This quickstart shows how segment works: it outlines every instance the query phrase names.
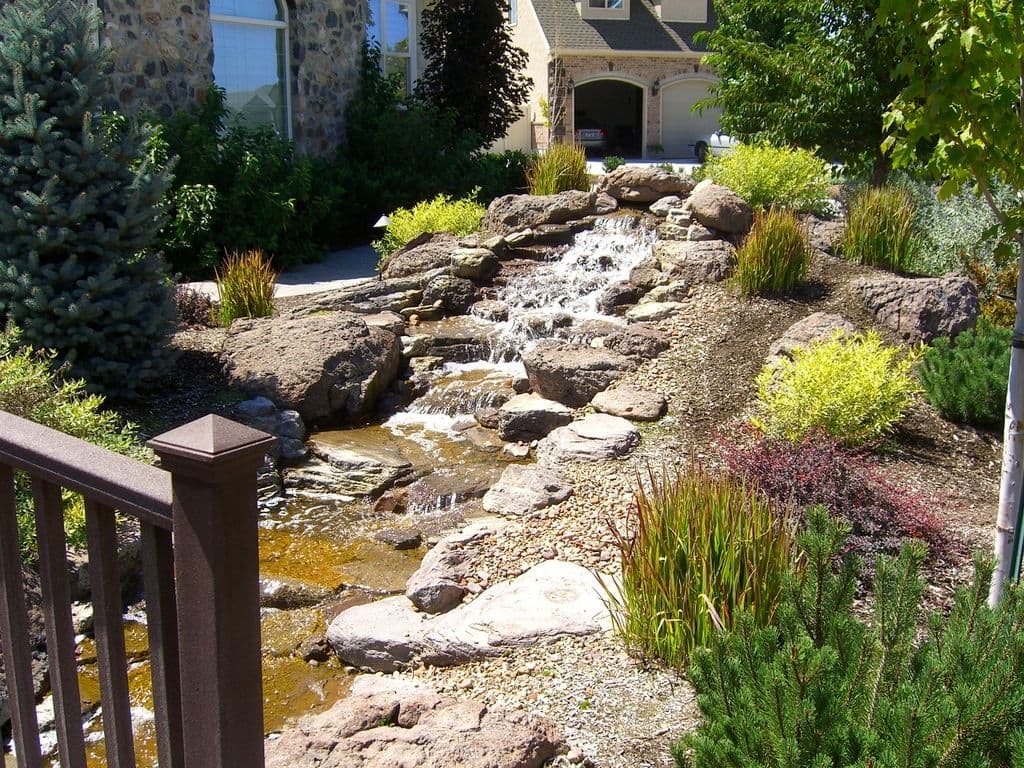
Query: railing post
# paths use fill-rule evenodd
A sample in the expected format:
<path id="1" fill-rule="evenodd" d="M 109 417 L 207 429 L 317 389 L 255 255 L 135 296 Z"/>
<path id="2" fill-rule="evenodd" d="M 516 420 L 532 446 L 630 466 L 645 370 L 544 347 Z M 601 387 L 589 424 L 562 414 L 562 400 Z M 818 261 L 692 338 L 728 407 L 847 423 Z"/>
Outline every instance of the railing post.
<path id="1" fill-rule="evenodd" d="M 148 443 L 161 459 L 162 466 L 172 473 L 174 566 L 182 694 L 182 726 L 186 768 L 261 768 L 264 764 L 258 568 L 257 469 L 273 437 L 212 414 L 154 438 Z"/>

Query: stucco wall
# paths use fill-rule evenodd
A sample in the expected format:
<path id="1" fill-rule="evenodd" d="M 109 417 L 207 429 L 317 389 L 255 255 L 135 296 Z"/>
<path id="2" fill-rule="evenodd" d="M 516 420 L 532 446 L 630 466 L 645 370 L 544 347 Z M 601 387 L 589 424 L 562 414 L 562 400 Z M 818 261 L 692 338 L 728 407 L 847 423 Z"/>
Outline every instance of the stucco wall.
<path id="1" fill-rule="evenodd" d="M 510 128 L 506 137 L 500 140 L 493 146 L 493 150 L 516 149 L 527 151 L 537 148 L 538 131 L 543 140 L 541 145 L 546 146 L 546 132 L 544 128 L 540 99 L 548 97 L 548 78 L 549 46 L 531 2 L 519 0 L 517 24 L 511 28 L 513 44 L 527 52 L 528 58 L 525 73 L 533 80 L 533 87 L 524 108 L 523 116 Z"/>

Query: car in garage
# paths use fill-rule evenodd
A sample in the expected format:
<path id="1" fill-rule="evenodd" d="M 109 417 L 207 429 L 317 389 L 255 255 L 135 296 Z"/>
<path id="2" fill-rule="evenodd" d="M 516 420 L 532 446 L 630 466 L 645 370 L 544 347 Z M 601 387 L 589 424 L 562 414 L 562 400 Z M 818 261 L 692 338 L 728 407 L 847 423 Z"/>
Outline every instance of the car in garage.
<path id="1" fill-rule="evenodd" d="M 739 144 L 739 140 L 720 131 L 706 135 L 694 143 L 694 154 L 698 160 L 703 163 L 709 156 L 726 154 Z"/>
<path id="2" fill-rule="evenodd" d="M 574 133 L 574 140 L 576 144 L 583 147 L 588 150 L 593 150 L 601 152 L 607 149 L 608 143 L 608 131 L 602 127 L 594 120 L 586 118 L 578 118 L 576 122 Z"/>

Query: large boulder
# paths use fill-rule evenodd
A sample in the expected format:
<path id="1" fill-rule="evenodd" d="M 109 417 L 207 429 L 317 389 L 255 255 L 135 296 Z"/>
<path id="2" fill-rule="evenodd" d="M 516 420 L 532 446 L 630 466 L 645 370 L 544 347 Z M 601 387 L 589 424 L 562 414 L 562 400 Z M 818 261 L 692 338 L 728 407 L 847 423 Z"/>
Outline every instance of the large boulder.
<path id="1" fill-rule="evenodd" d="M 381 271 L 381 277 L 387 279 L 406 277 L 450 266 L 453 252 L 459 248 L 457 238 L 447 233 L 426 233 L 417 237 L 395 252 L 387 259 Z"/>
<path id="2" fill-rule="evenodd" d="M 857 327 L 840 315 L 832 313 L 816 312 L 795 323 L 778 339 L 769 347 L 768 361 L 770 362 L 781 357 L 792 357 L 795 350 L 806 347 L 814 342 L 825 341 L 831 338 L 835 333 L 850 334 L 856 333 Z"/>
<path id="3" fill-rule="evenodd" d="M 288 487 L 309 491 L 331 492 L 348 496 L 377 496 L 400 481 L 409 479 L 413 473 L 413 465 L 395 447 L 371 444 L 348 438 L 359 432 L 331 431 L 317 434 L 308 442 L 313 453 L 321 463 L 314 462 L 289 470 L 286 474 L 286 483 Z"/>
<path id="4" fill-rule="evenodd" d="M 572 494 L 572 486 L 561 473 L 549 468 L 512 464 L 505 469 L 499 481 L 484 495 L 482 503 L 486 511 L 505 515 L 520 516 L 560 503 Z"/>
<path id="5" fill-rule="evenodd" d="M 451 768 L 455 766 L 498 768 L 539 768 L 569 750 L 564 738 L 550 719 L 518 710 L 487 706 L 477 701 L 443 698 L 423 683 L 394 678 L 362 676 L 353 685 L 349 696 L 322 713 L 303 719 L 297 726 L 286 729 L 280 738 L 266 742 L 266 768 Z"/>
<path id="6" fill-rule="evenodd" d="M 744 234 L 750 230 L 752 223 L 752 210 L 748 203 L 734 192 L 726 187 L 707 182 L 703 182 L 695 187 L 688 201 L 694 217 L 702 224 L 710 229 L 729 234 Z"/>
<path id="7" fill-rule="evenodd" d="M 568 462 L 590 462 L 605 461 L 625 455 L 638 445 L 640 440 L 639 431 L 627 419 L 601 413 L 595 413 L 555 430 L 538 444 L 537 453 L 538 463 L 544 465 L 556 465 Z"/>
<path id="8" fill-rule="evenodd" d="M 667 196 L 685 196 L 694 188 L 694 182 L 689 176 L 679 174 L 657 167 L 644 167 L 623 165 L 602 177 L 599 186 L 599 190 L 622 202 L 635 203 L 651 203 Z"/>
<path id="9" fill-rule="evenodd" d="M 845 219 L 824 218 L 813 215 L 809 215 L 804 218 L 804 223 L 807 228 L 809 241 L 813 249 L 834 255 L 841 244 L 845 235 L 846 225 Z"/>
<path id="10" fill-rule="evenodd" d="M 451 271 L 446 262 L 445 266 L 401 277 L 378 279 L 370 278 L 354 282 L 343 287 L 302 297 L 299 304 L 283 313 L 287 318 L 321 314 L 330 311 L 352 312 L 364 315 L 385 311 L 398 312 L 421 303 L 424 288 L 434 277 Z"/>
<path id="11" fill-rule="evenodd" d="M 673 281 L 684 281 L 691 284 L 720 282 L 731 275 L 736 263 L 736 250 L 729 242 L 719 239 L 702 241 L 660 241 L 654 244 L 653 256 L 663 274 Z"/>
<path id="12" fill-rule="evenodd" d="M 423 305 L 428 306 L 435 306 L 443 310 L 445 314 L 454 315 L 465 314 L 476 299 L 476 286 L 470 280 L 453 275 L 443 274 L 434 278 L 425 286 L 423 294 Z"/>
<path id="13" fill-rule="evenodd" d="M 852 290 L 879 322 L 891 328 L 911 343 L 923 342 L 928 343 L 938 336 L 953 336 L 974 326 L 980 311 L 976 286 L 965 276 L 952 274 L 939 278 L 904 278 L 890 275 L 858 279 L 853 283 Z"/>
<path id="14" fill-rule="evenodd" d="M 326 637 L 342 662 L 361 668 L 388 673 L 410 666 L 422 652 L 424 647 L 428 614 L 418 612 L 404 594 L 345 609 L 329 624 Z"/>
<path id="15" fill-rule="evenodd" d="M 542 396 L 565 404 L 571 407 L 581 407 L 587 404 L 597 392 L 604 390 L 628 372 L 635 368 L 635 361 L 613 350 L 592 348 L 550 339 L 540 341 L 523 356 L 523 362 L 533 391 Z"/>
<path id="16" fill-rule="evenodd" d="M 573 190 L 551 195 L 536 196 L 532 195 L 505 195 L 492 201 L 482 222 L 483 229 L 499 234 L 504 234 L 548 224 L 562 224 L 572 220 L 580 219 L 594 212 L 596 193 Z"/>
<path id="17" fill-rule="evenodd" d="M 297 317 L 236 320 L 229 330 L 222 352 L 225 371 L 234 385 L 255 395 L 265 396 L 280 406 L 297 411 L 304 422 L 353 421 L 371 414 L 379 396 L 396 377 L 402 357 L 399 339 L 386 329 L 368 327 L 361 317 L 347 312 L 327 312 L 320 314 Z"/>
<path id="18" fill-rule="evenodd" d="M 504 440 L 517 441 L 529 441 L 542 438 L 554 429 L 572 422 L 572 415 L 570 409 L 561 403 L 547 399 L 536 394 L 521 394 L 511 398 L 499 407 L 497 415 L 497 428 L 499 436 Z"/>
<path id="19" fill-rule="evenodd" d="M 498 270 L 500 265 L 497 257 L 492 251 L 486 248 L 480 247 L 476 248 L 460 248 L 454 251 L 451 256 L 451 266 L 453 274 L 458 277 L 479 282 L 489 280 Z"/>

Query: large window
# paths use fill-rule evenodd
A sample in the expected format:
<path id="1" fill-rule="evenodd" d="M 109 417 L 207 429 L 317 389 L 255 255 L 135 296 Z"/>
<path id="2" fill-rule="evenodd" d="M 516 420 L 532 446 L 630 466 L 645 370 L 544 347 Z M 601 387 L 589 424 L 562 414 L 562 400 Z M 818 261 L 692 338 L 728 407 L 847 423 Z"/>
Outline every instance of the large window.
<path id="1" fill-rule="evenodd" d="M 413 0 L 370 0 L 370 18 L 367 36 L 380 47 L 384 70 L 387 75 L 398 74 L 405 93 L 410 93 L 416 76 L 414 50 L 415 52 L 415 17 Z"/>
<path id="2" fill-rule="evenodd" d="M 247 125 L 273 125 L 281 135 L 290 136 L 286 57 L 287 45 L 287 18 L 283 3 L 276 0 L 211 0 L 211 11 L 214 51 L 214 80 L 227 93 L 227 104 Z"/>

